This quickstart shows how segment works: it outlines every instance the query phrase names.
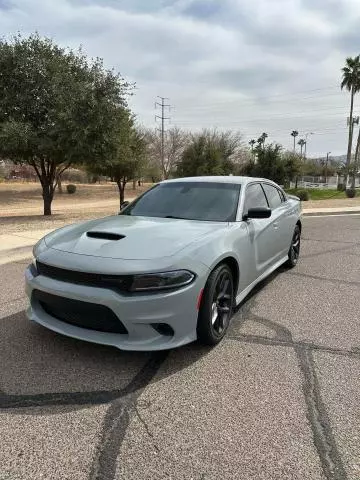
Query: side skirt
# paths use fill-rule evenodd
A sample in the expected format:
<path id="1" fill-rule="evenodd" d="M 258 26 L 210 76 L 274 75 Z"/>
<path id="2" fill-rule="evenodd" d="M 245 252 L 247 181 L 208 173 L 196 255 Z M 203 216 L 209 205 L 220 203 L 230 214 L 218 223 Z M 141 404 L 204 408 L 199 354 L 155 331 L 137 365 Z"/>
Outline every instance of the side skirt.
<path id="1" fill-rule="evenodd" d="M 287 255 L 273 265 L 268 269 L 254 281 L 247 287 L 237 295 L 236 300 L 236 305 L 238 305 L 251 291 L 257 284 L 263 280 L 283 264 L 287 261 L 288 257 Z"/>

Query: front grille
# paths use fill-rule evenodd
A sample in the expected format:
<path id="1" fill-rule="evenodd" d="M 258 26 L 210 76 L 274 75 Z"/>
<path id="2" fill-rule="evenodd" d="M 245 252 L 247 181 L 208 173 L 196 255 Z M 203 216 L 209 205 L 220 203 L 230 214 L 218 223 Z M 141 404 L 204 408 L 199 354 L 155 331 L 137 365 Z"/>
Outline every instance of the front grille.
<path id="1" fill-rule="evenodd" d="M 133 278 L 129 275 L 107 275 L 94 273 L 90 273 L 71 270 L 56 267 L 37 261 L 37 269 L 39 274 L 53 279 L 65 282 L 83 285 L 109 289 L 121 292 L 129 292 Z"/>
<path id="2" fill-rule="evenodd" d="M 34 290 L 32 295 L 34 300 L 38 302 L 43 310 L 51 316 L 66 323 L 80 327 L 101 332 L 127 334 L 127 330 L 120 320 L 111 309 L 106 306 L 67 298 L 50 294 L 39 290 Z"/>

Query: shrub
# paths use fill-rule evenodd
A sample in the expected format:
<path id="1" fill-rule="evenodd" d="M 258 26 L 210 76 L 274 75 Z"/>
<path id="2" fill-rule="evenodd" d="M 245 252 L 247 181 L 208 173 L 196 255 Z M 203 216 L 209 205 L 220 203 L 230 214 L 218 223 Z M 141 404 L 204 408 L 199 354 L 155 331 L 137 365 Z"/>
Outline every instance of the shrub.
<path id="1" fill-rule="evenodd" d="M 346 188 L 345 184 L 341 183 L 340 182 L 337 186 L 337 191 L 345 191 L 346 189 Z"/>
<path id="2" fill-rule="evenodd" d="M 297 190 L 295 193 L 296 197 L 297 195 L 301 201 L 308 201 L 310 198 L 309 192 L 306 190 Z"/>
<path id="3" fill-rule="evenodd" d="M 72 184 L 68 184 L 66 187 L 68 195 L 69 194 L 74 194 L 76 191 L 76 185 Z"/>
<path id="4" fill-rule="evenodd" d="M 353 188 L 351 188 L 346 190 L 346 194 L 347 198 L 354 198 L 356 195 L 356 190 Z"/>

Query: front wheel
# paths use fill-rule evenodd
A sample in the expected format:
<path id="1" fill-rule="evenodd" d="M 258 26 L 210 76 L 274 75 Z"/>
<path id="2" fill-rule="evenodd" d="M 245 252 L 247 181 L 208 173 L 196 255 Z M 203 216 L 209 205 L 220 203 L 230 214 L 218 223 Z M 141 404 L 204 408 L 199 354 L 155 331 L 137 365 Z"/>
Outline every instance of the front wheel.
<path id="1" fill-rule="evenodd" d="M 300 241 L 301 233 L 299 225 L 296 225 L 294 231 L 290 248 L 288 254 L 288 259 L 285 265 L 289 268 L 291 268 L 295 267 L 298 262 L 299 257 L 300 253 Z"/>
<path id="2" fill-rule="evenodd" d="M 198 318 L 197 331 L 198 341 L 205 345 L 214 345 L 220 342 L 225 335 L 232 315 L 234 302 L 234 296 L 233 277 L 230 268 L 225 264 L 221 264 L 210 274 L 205 287 L 202 299 Z"/>

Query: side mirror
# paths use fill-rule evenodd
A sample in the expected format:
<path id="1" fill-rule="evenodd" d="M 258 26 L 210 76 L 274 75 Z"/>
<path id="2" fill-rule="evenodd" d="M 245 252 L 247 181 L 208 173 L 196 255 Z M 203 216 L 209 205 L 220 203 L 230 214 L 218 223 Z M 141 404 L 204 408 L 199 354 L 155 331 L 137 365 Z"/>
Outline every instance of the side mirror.
<path id="1" fill-rule="evenodd" d="M 122 210 L 130 204 L 130 203 L 129 201 L 126 201 L 122 202 L 120 206 L 120 210 Z"/>
<path id="2" fill-rule="evenodd" d="M 255 207 L 253 208 L 249 208 L 248 213 L 243 216 L 243 220 L 254 219 L 260 219 L 269 218 L 271 215 L 271 209 L 267 207 Z"/>
<path id="3" fill-rule="evenodd" d="M 119 214 L 123 211 L 122 210 L 126 208 L 130 203 L 129 201 L 125 201 L 121 203 L 120 206 L 120 210 L 118 214 Z"/>

